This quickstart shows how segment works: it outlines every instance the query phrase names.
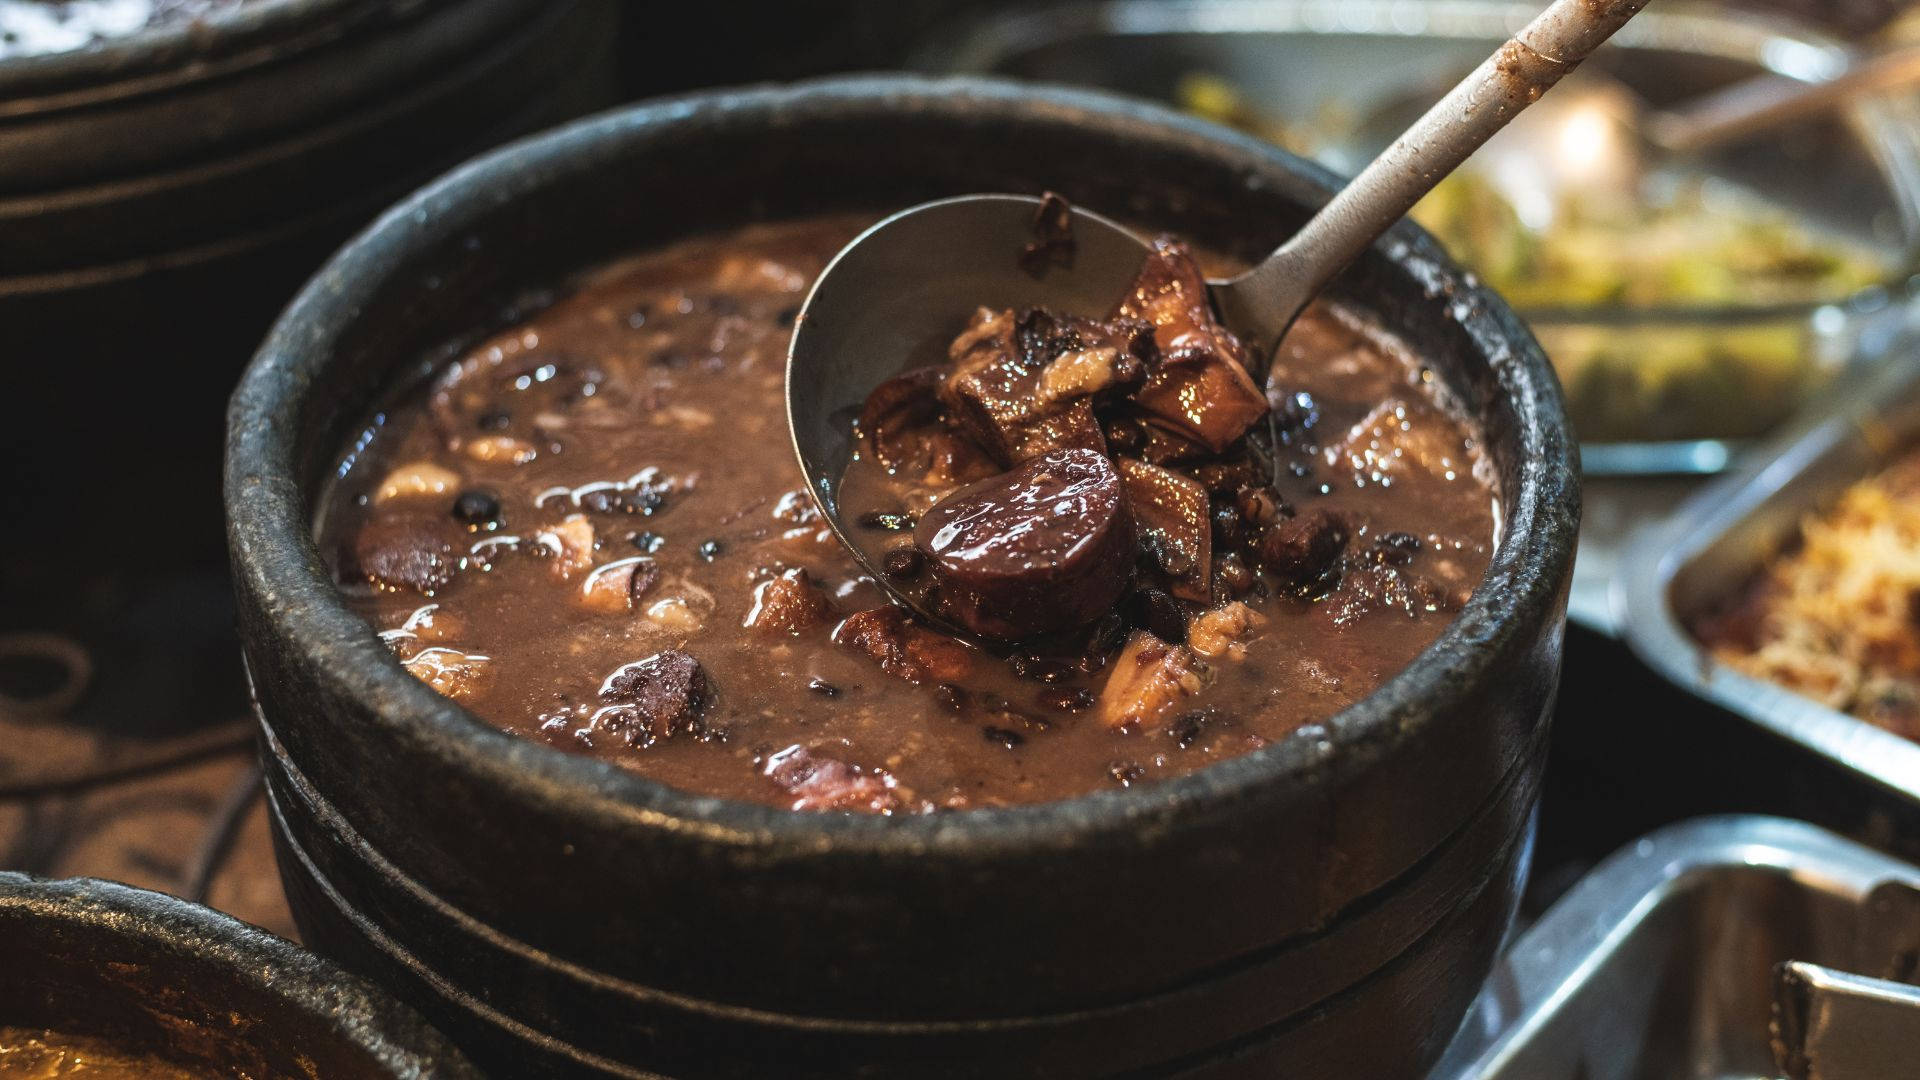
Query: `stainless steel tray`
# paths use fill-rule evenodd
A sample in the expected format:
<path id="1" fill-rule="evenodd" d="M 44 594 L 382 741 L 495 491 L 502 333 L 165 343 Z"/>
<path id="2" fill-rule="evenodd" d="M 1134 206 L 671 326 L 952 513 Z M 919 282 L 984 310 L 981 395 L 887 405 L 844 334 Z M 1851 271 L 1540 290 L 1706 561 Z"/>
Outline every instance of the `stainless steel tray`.
<path id="1" fill-rule="evenodd" d="M 1773 684 L 1752 678 L 1715 661 L 1684 626 L 1684 619 L 1735 593 L 1796 533 L 1804 516 L 1831 502 L 1845 486 L 1877 470 L 1897 452 L 1920 441 L 1920 353 L 1909 353 L 1837 390 L 1826 407 L 1797 424 L 1688 501 L 1665 520 L 1643 528 L 1632 541 L 1612 584 L 1615 620 L 1634 653 L 1663 676 L 1699 698 L 1792 743 L 1870 787 L 1872 795 L 1891 795 L 1909 808 L 1920 808 L 1920 746 Z M 1883 830 L 1877 842 L 1902 841 L 1910 852 L 1920 839 Z"/>
<path id="2" fill-rule="evenodd" d="M 1920 870 L 1806 824 L 1777 818 L 1740 816 L 1697 819 L 1658 831 L 1603 861 L 1515 942 L 1495 969 L 1459 1037 L 1428 1080 L 1724 1080 L 1777 1076 L 1769 1032 L 1776 963 L 1797 959 L 1874 977 L 1912 981 L 1920 944 Z M 1904 1076 L 1920 1075 L 1920 1047 L 1905 1058 L 1914 1068 Z"/>
<path id="3" fill-rule="evenodd" d="M 1222 77 L 1273 116 L 1359 118 L 1419 87 L 1439 91 L 1538 11 L 1539 4 L 1480 0 L 1123 0 L 1017 10 L 940 38 L 914 58 L 915 66 L 942 71 L 982 72 L 1090 86 L 1170 101 L 1182 77 L 1199 71 Z M 1857 114 L 1857 135 L 1841 124 L 1820 125 L 1816 147 L 1798 132 L 1713 157 L 1712 171 L 1840 234 L 1910 256 L 1920 235 L 1920 97 L 1876 100 Z M 1750 13 L 1732 14 L 1710 5 L 1664 0 L 1623 29 L 1605 51 L 1616 74 L 1645 92 L 1678 96 L 1761 70 L 1806 79 L 1827 78 L 1847 62 L 1845 49 L 1815 33 Z M 1702 474 L 1722 471 L 1742 443 L 1718 439 L 1585 443 L 1582 462 L 1588 475 Z M 1860 321 L 1900 289 L 1894 281 L 1843 304 L 1809 305 L 1810 363 L 1821 372 L 1876 358 L 1859 337 Z M 1748 309 L 1726 308 L 1700 314 L 1596 311 L 1572 319 L 1581 326 L 1640 320 L 1663 326 L 1724 325 Z M 1352 173 L 1379 149 L 1335 138 L 1313 148 L 1314 155 L 1338 172 Z"/>

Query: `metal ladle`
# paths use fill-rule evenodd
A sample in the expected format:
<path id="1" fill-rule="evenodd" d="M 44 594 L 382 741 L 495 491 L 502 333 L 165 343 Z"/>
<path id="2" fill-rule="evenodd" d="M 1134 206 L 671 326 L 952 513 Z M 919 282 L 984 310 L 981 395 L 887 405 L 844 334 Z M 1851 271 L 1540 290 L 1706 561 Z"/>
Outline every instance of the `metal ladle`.
<path id="1" fill-rule="evenodd" d="M 837 486 L 854 450 L 851 419 L 872 389 L 902 370 L 915 351 L 951 332 L 975 308 L 1044 307 L 1076 314 L 1103 315 L 1126 290 L 1150 251 L 1145 242 L 1109 219 L 1077 207 L 1072 210 L 1074 262 L 1036 279 L 1021 270 L 1016 256 L 1032 238 L 1039 198 L 1009 194 L 984 194 L 938 200 L 897 213 L 867 230 L 835 256 L 815 283 L 797 320 L 785 372 L 788 416 L 796 454 L 813 496 L 836 534 L 893 600 L 950 632 L 958 629 L 896 588 L 841 518 Z M 1244 274 L 1208 285 L 1225 323 L 1245 341 L 1262 370 L 1292 323 L 1324 286 L 1486 140 L 1534 102 L 1643 7 L 1647 0 L 1556 0 L 1415 122 L 1275 252 Z"/>

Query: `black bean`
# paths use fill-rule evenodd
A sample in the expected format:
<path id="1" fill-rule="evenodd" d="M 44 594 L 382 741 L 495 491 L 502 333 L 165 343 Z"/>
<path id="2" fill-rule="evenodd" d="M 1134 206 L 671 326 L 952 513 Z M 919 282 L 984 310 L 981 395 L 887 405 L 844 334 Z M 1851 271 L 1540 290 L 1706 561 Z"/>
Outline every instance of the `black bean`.
<path id="1" fill-rule="evenodd" d="M 709 539 L 699 544 L 696 550 L 697 555 L 705 562 L 714 562 L 724 551 L 724 544 L 719 539 Z"/>
<path id="2" fill-rule="evenodd" d="M 838 696 L 841 692 L 837 686 L 815 676 L 808 682 L 807 689 L 812 692 L 829 698 Z"/>
<path id="3" fill-rule="evenodd" d="M 477 419 L 477 425 L 480 430 L 490 432 L 498 432 L 507 430 L 511 426 L 512 420 L 511 412 L 501 410 L 488 412 L 480 415 Z"/>
<path id="4" fill-rule="evenodd" d="M 1086 687 L 1053 689 L 1043 692 L 1036 697 L 1036 702 L 1044 708 L 1068 712 L 1079 712 L 1091 707 L 1096 699 L 1092 691 Z"/>
<path id="5" fill-rule="evenodd" d="M 933 695 L 937 703 L 943 708 L 951 712 L 958 712 L 962 710 L 965 704 L 965 691 L 952 683 L 939 683 L 933 689 Z"/>
<path id="6" fill-rule="evenodd" d="M 777 318 L 779 325 L 786 327 L 792 326 L 800 315 L 801 309 L 797 306 L 792 306 L 784 309 L 778 313 Z"/>
<path id="7" fill-rule="evenodd" d="M 1025 736 L 1019 732 L 1011 729 L 994 726 L 984 726 L 981 731 L 988 741 L 998 743 L 1009 749 L 1017 748 L 1025 742 Z"/>
<path id="8" fill-rule="evenodd" d="M 1244 522 L 1251 527 L 1256 528 L 1274 523 L 1284 517 L 1291 516 L 1290 510 L 1270 487 L 1249 485 L 1240 489 L 1235 498 L 1235 506 Z"/>
<path id="9" fill-rule="evenodd" d="M 1208 728 L 1221 724 L 1225 719 L 1213 708 L 1204 708 L 1191 711 L 1175 718 L 1168 726 L 1168 732 L 1180 749 L 1187 749 L 1200 739 Z"/>
<path id="10" fill-rule="evenodd" d="M 1229 549 L 1239 546 L 1243 536 L 1243 522 L 1235 506 L 1215 503 L 1211 509 L 1211 531 L 1216 548 Z"/>
<path id="11" fill-rule="evenodd" d="M 1411 562 L 1422 549 L 1421 541 L 1413 535 L 1403 532 L 1390 532 L 1377 537 L 1373 545 L 1376 560 L 1385 565 L 1403 566 Z"/>
<path id="12" fill-rule="evenodd" d="M 1216 558 L 1213 564 L 1214 576 L 1231 595 L 1239 595 L 1251 588 L 1255 580 L 1255 575 L 1236 555 L 1226 554 Z"/>
<path id="13" fill-rule="evenodd" d="M 855 521 L 863 527 L 887 531 L 899 532 L 912 529 L 917 522 L 912 514 L 878 511 L 863 512 Z"/>
<path id="14" fill-rule="evenodd" d="M 490 492 L 480 489 L 469 489 L 461 492 L 454 501 L 451 512 L 455 519 L 471 527 L 478 528 L 497 527 L 501 520 L 502 508 L 499 499 Z"/>
<path id="15" fill-rule="evenodd" d="M 1163 590 L 1147 588 L 1138 590 L 1128 598 L 1128 620 L 1135 626 L 1170 644 L 1184 644 L 1187 636 L 1186 616 L 1178 601 Z"/>
<path id="16" fill-rule="evenodd" d="M 1008 666 L 1016 677 L 1049 683 L 1059 682 L 1074 671 L 1074 665 L 1065 660 L 1035 657 L 1024 653 L 1015 653 L 1008 658 Z"/>
<path id="17" fill-rule="evenodd" d="M 1129 787 L 1140 780 L 1145 775 L 1145 768 L 1136 762 L 1126 761 L 1115 761 L 1108 766 L 1108 776 L 1122 787 Z"/>
<path id="18" fill-rule="evenodd" d="M 635 548 L 645 553 L 650 554 L 657 552 L 666 542 L 664 537 L 651 531 L 644 531 L 633 534 L 628 538 Z"/>
<path id="19" fill-rule="evenodd" d="M 1174 544 L 1159 544 L 1155 552 L 1159 566 L 1165 573 L 1174 578 L 1183 578 L 1194 569 L 1194 558 Z"/>
<path id="20" fill-rule="evenodd" d="M 1298 392 L 1283 399 L 1274 411 L 1274 422 L 1283 444 L 1290 445 L 1305 438 L 1320 419 L 1319 407 L 1310 393 Z"/>
<path id="21" fill-rule="evenodd" d="M 924 557 L 918 549 L 910 546 L 888 550 L 882 560 L 882 569 L 887 576 L 898 579 L 910 579 L 919 575 L 924 568 Z"/>
<path id="22" fill-rule="evenodd" d="M 660 578 L 660 571 L 657 564 L 650 560 L 636 563 L 628 582 L 629 606 L 637 606 L 646 594 Z"/>
<path id="23" fill-rule="evenodd" d="M 1077 667 L 1083 672 L 1091 674 L 1102 670 L 1125 640 L 1128 627 L 1125 618 L 1118 612 L 1110 612 L 1094 623 L 1089 633 Z"/>

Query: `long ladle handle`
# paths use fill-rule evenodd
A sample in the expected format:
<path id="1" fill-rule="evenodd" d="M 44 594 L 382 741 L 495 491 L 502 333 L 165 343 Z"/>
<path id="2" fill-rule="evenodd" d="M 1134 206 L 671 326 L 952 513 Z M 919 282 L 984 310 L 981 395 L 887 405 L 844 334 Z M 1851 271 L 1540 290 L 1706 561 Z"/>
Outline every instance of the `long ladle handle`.
<path id="1" fill-rule="evenodd" d="M 1920 46 L 1908 46 L 1869 58 L 1828 81 L 1809 83 L 1773 73 L 1746 79 L 1670 111 L 1646 116 L 1644 133 L 1661 149 L 1679 153 L 1696 152 L 1828 109 L 1851 100 L 1920 83 Z"/>
<path id="2" fill-rule="evenodd" d="M 1228 284 L 1221 297 L 1230 324 L 1270 329 L 1276 339 L 1321 288 L 1479 147 L 1574 68 L 1642 8 L 1648 0 L 1556 0 L 1441 99 L 1319 211 L 1296 235 L 1259 265 Z"/>

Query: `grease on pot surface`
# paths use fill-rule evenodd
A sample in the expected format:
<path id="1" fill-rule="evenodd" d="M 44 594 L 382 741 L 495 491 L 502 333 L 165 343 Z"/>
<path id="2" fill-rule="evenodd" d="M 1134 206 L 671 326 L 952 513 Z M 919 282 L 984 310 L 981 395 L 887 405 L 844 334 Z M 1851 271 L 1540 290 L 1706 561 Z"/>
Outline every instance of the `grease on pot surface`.
<path id="1" fill-rule="evenodd" d="M 1126 490 L 1129 514 L 1074 539 L 1126 586 L 1119 597 L 1036 627 L 1048 633 L 1002 657 L 942 635 L 889 606 L 824 524 L 803 487 L 786 433 L 781 380 L 790 326 L 813 276 L 864 222 L 841 219 L 763 226 L 680 244 L 605 268 L 545 311 L 474 348 L 367 428 L 325 498 L 317 533 L 346 593 L 415 675 L 505 730 L 609 760 L 685 790 L 793 807 L 890 813 L 1035 802 L 1175 775 L 1265 744 L 1364 697 L 1431 643 L 1485 571 L 1496 526 L 1497 492 L 1473 434 L 1406 348 L 1340 309 L 1319 305 L 1296 325 L 1270 371 L 1269 418 L 1252 399 L 1253 437 L 1198 415 L 1185 425 L 1157 422 L 1148 401 L 1117 399 L 1087 357 L 1054 372 L 1051 391 L 1114 455 L 1088 454 L 1084 508 L 1113 510 L 1110 479 Z M 1052 451 L 1071 424 L 953 424 L 928 407 L 923 386 L 870 403 L 865 435 L 901 458 L 862 453 L 842 500 L 893 576 L 939 578 L 943 550 L 912 545 L 919 518 L 938 495 L 1030 456 L 993 438 L 1041 433 Z M 1007 313 L 1008 327 L 968 327 L 956 355 L 1006 329 L 1058 361 L 1071 336 L 1037 327 L 1038 313 Z M 1169 384 L 1179 333 L 1155 346 L 1144 333 L 1125 386 Z M 1114 538 L 1131 539 L 1131 558 L 1114 558 Z"/>
<path id="2" fill-rule="evenodd" d="M 108 1040 L 36 1029 L 0 1026 L 0 1076 L 12 1080 L 52 1080 L 79 1076 L 88 1080 L 211 1080 L 213 1073 L 184 1067 L 149 1056 L 125 1051 Z"/>

